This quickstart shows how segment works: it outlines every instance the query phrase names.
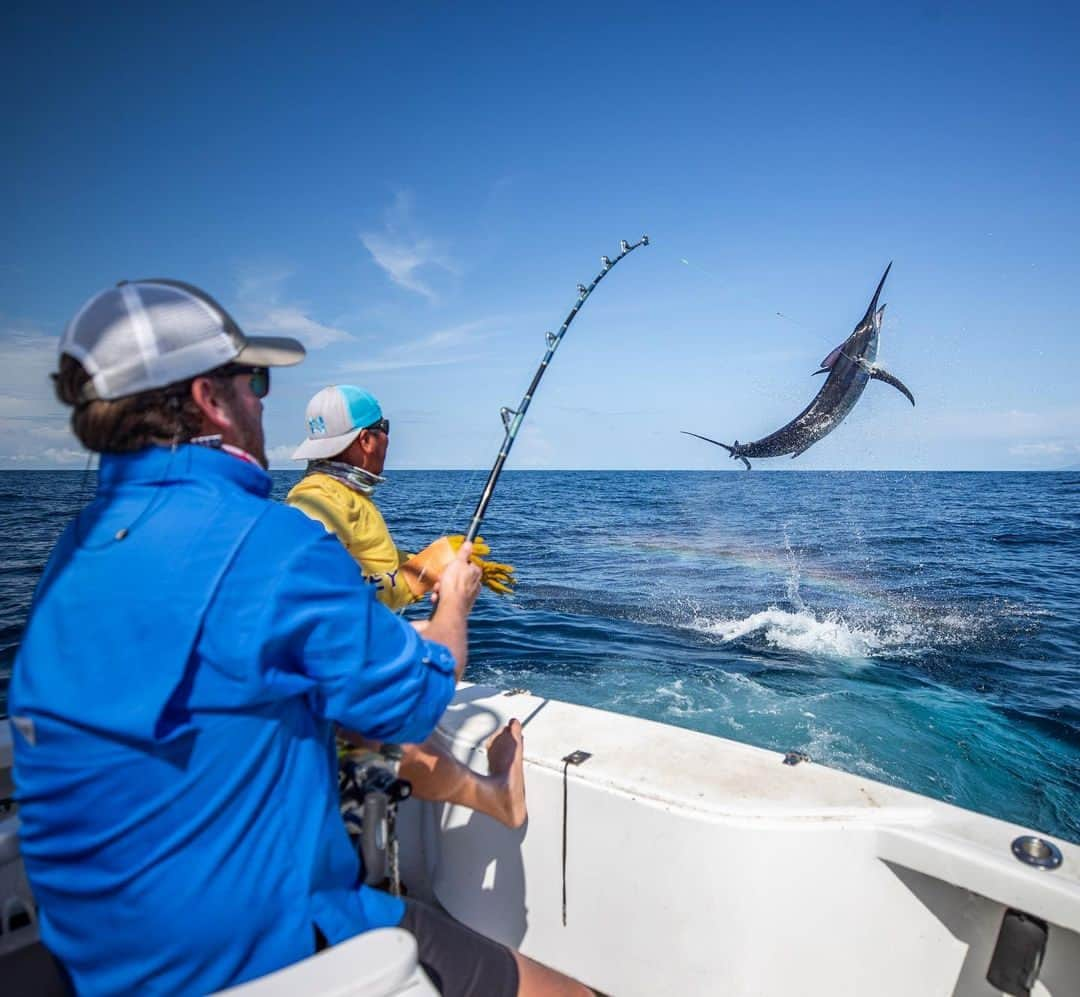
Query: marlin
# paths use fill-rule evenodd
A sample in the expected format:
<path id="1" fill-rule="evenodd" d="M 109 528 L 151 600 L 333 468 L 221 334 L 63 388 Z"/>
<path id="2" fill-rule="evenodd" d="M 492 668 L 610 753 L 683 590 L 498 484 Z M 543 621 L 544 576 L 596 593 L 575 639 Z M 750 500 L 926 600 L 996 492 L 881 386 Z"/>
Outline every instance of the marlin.
<path id="1" fill-rule="evenodd" d="M 778 430 L 754 442 L 740 444 L 737 440 L 731 445 L 688 431 L 681 432 L 725 448 L 733 459 L 738 458 L 750 469 L 750 458 L 765 458 L 792 454 L 793 460 L 836 428 L 853 408 L 870 380 L 879 380 L 894 387 L 906 396 L 914 407 L 916 401 L 910 390 L 898 379 L 875 362 L 885 306 L 878 307 L 879 296 L 892 265 L 891 261 L 881 278 L 865 314 L 845 341 L 828 354 L 814 374 L 827 373 L 826 381 L 809 405 L 795 418 Z"/>

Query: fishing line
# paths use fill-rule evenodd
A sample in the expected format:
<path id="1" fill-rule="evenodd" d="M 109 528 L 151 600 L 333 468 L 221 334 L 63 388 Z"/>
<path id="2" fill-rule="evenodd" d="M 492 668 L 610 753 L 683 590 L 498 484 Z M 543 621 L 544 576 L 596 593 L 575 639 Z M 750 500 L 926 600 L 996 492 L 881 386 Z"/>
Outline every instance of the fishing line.
<path id="1" fill-rule="evenodd" d="M 701 266 L 688 257 L 678 256 L 678 262 L 684 267 L 695 270 L 720 284 L 724 290 L 728 290 L 721 277 L 706 268 Z M 790 323 L 806 332 L 817 334 L 815 330 L 778 310 L 773 314 L 782 320 Z M 671 256 L 675 255 L 673 250 L 661 250 Z M 737 296 L 733 299 L 737 301 L 741 299 Z"/>
<path id="2" fill-rule="evenodd" d="M 85 504 L 87 487 L 95 453 L 90 450 L 87 455 L 87 461 L 85 466 L 80 484 L 79 493 L 76 500 L 80 506 Z"/>
<path id="3" fill-rule="evenodd" d="M 457 519 L 458 514 L 467 495 L 472 493 L 474 482 L 484 468 L 476 467 L 469 472 L 469 476 L 464 484 L 459 490 L 458 498 L 451 512 L 444 522 L 444 533 L 449 533 L 451 526 Z"/>
<path id="4" fill-rule="evenodd" d="M 466 498 L 474 493 L 474 487 L 477 476 L 483 473 L 485 469 L 482 464 L 483 458 L 478 456 L 475 460 L 476 465 L 468 471 L 467 479 L 458 491 L 458 497 L 451 513 L 444 520 L 443 534 L 448 534 L 452 532 L 453 526 L 458 520 L 458 514 Z M 483 445 L 487 449 L 488 444 L 486 441 Z M 479 446 L 475 449 L 479 456 Z"/>
<path id="5" fill-rule="evenodd" d="M 787 315 L 777 310 L 774 315 L 785 321 L 808 333 L 817 334 L 814 330 L 804 324 L 799 322 Z"/>
<path id="6" fill-rule="evenodd" d="M 718 275 L 696 263 L 695 261 L 688 257 L 678 255 L 676 250 L 661 246 L 660 253 L 670 260 L 677 260 L 679 269 L 686 268 L 695 270 L 713 280 L 718 282 L 722 280 Z"/>
<path id="7" fill-rule="evenodd" d="M 720 279 L 717 275 L 684 257 L 679 258 L 680 263 L 687 267 L 695 270 L 715 280 L 719 281 Z"/>
<path id="8" fill-rule="evenodd" d="M 504 406 L 500 411 L 505 433 L 503 441 L 471 520 L 465 539 L 470 542 L 475 539 L 491 499 L 495 487 L 539 383 L 568 328 L 594 289 L 613 267 L 632 251 L 643 245 L 649 245 L 649 236 L 644 234 L 638 242 L 631 244 L 624 240 L 620 241 L 620 252 L 613 260 L 606 255 L 601 257 L 602 269 L 589 285 L 577 284 L 578 299 L 571 309 L 557 333 L 546 332 L 547 349 L 516 411 Z"/>

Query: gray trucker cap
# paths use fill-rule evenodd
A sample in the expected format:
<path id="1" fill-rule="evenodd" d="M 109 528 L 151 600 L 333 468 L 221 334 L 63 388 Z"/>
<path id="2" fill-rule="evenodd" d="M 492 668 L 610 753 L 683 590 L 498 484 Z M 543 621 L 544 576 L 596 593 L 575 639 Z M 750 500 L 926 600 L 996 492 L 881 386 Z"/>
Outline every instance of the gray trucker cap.
<path id="1" fill-rule="evenodd" d="M 246 337 L 226 310 L 209 295 L 192 285 L 162 277 L 123 282 L 92 297 L 68 324 L 58 350 L 80 361 L 91 378 L 83 392 L 84 399 L 117 399 L 198 376 L 230 362 L 254 366 L 288 366 L 302 361 L 306 349 L 296 340 L 283 337 Z"/>

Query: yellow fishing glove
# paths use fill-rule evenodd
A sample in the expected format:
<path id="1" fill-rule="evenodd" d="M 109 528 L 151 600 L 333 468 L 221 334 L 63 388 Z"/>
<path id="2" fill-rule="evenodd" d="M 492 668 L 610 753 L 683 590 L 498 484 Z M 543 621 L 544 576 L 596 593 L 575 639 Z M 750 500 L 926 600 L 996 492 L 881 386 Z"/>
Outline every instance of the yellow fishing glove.
<path id="1" fill-rule="evenodd" d="M 473 551 L 469 562 L 481 568 L 482 576 L 482 584 L 497 594 L 503 595 L 512 594 L 517 582 L 513 565 L 485 559 L 491 552 L 491 547 L 478 535 L 473 542 Z M 446 538 L 456 555 L 465 539 L 463 535 L 452 535 Z"/>
<path id="2" fill-rule="evenodd" d="M 453 560 L 464 541 L 464 535 L 453 535 L 436 540 L 422 551 L 408 559 L 401 567 L 401 572 L 410 588 L 418 597 L 431 590 L 439 579 L 446 566 Z M 490 547 L 479 535 L 474 541 L 470 562 L 480 568 L 482 573 L 482 584 L 498 594 L 511 594 L 516 583 L 513 565 L 483 559 L 490 553 Z"/>

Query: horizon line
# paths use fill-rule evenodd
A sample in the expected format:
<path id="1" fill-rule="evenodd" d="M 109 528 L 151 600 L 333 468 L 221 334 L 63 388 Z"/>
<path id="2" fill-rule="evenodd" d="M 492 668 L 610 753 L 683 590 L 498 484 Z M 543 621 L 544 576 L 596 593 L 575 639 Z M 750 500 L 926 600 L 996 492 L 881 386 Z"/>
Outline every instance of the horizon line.
<path id="1" fill-rule="evenodd" d="M 843 473 L 1053 473 L 1080 472 L 1080 466 L 1035 468 L 917 468 L 796 468 L 754 467 L 753 472 L 790 474 Z M 750 473 L 738 467 L 702 468 L 687 467 L 647 468 L 622 467 L 618 468 L 545 467 L 541 468 L 505 468 L 503 473 L 704 473 L 743 474 Z M 0 474 L 25 472 L 46 473 L 96 473 L 97 467 L 0 467 Z M 388 467 L 384 473 L 451 472 L 473 473 L 490 469 L 486 465 L 473 467 Z M 273 465 L 267 471 L 273 471 L 302 473 L 305 468 Z"/>

